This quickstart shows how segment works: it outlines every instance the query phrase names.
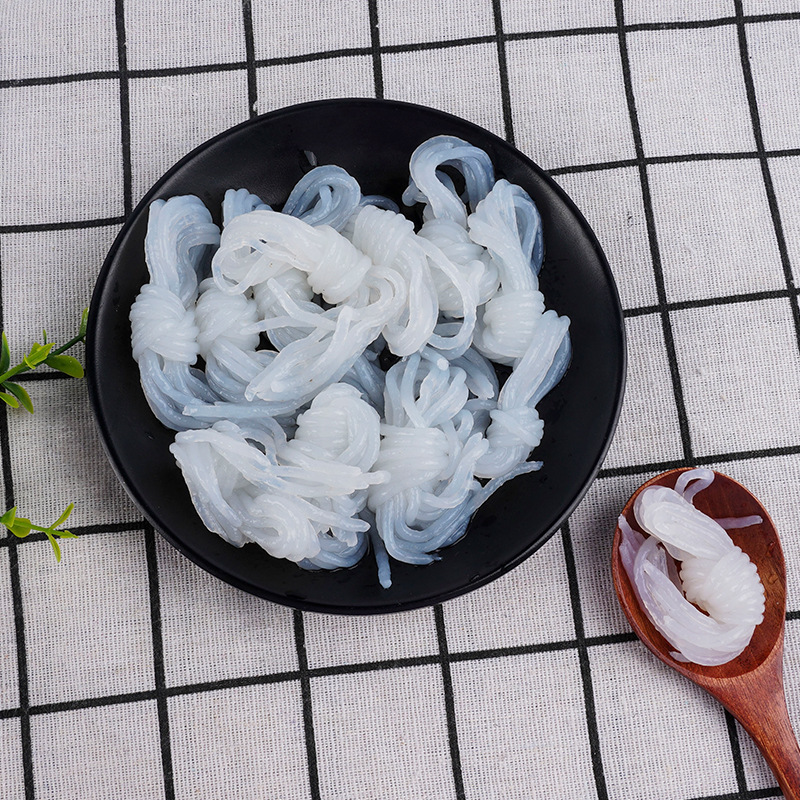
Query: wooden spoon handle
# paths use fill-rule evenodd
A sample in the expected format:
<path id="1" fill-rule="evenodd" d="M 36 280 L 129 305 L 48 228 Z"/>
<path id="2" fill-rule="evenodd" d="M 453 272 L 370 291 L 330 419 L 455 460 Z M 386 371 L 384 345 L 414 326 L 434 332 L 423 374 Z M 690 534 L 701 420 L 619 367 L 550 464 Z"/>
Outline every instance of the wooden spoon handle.
<path id="1" fill-rule="evenodd" d="M 760 750 L 775 776 L 786 800 L 800 800 L 800 749 L 791 725 L 781 682 L 778 686 L 773 686 L 772 691 L 762 685 L 761 690 L 731 698 L 725 704 L 746 730 Z"/>

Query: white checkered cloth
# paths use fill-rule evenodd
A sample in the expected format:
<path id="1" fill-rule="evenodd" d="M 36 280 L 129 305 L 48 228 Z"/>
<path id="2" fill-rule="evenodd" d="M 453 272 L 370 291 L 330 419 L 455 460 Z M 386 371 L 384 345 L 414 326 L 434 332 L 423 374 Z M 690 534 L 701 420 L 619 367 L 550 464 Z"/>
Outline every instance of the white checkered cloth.
<path id="1" fill-rule="evenodd" d="M 0 454 L 5 502 L 34 519 L 47 519 L 72 500 L 78 540 L 63 542 L 64 560 L 57 566 L 46 541 L 0 539 L 0 793 L 4 798 L 90 800 L 166 798 L 212 800 L 532 800 L 665 800 L 780 797 L 776 783 L 748 738 L 716 703 L 654 659 L 632 636 L 612 593 L 608 563 L 614 519 L 634 486 L 665 468 L 703 463 L 749 485 L 771 511 L 782 535 L 789 568 L 786 679 L 791 716 L 800 730 L 800 535 L 797 524 L 800 475 L 800 317 L 794 276 L 800 262 L 800 3 L 793 0 L 336 0 L 3 0 L 0 4 L 0 251 L 2 319 L 16 357 L 46 328 L 54 341 L 71 337 L 109 245 L 135 202 L 172 163 L 205 139 L 258 113 L 301 101 L 340 96 L 383 96 L 440 107 L 505 136 L 555 176 L 592 223 L 613 266 L 626 313 L 630 358 L 628 391 L 617 436 L 599 478 L 568 524 L 536 555 L 503 579 L 442 607 L 382 618 L 342 618 L 292 612 L 232 589 L 193 566 L 150 530 L 120 488 L 101 451 L 82 382 L 57 377 L 25 382 L 38 412 L 0 412 Z"/>

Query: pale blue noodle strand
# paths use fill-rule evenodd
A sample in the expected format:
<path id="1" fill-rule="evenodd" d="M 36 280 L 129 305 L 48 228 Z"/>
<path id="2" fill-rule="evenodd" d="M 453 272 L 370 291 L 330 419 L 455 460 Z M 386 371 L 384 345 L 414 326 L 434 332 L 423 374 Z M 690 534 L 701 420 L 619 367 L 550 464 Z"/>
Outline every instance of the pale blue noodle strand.
<path id="1" fill-rule="evenodd" d="M 223 216 L 223 227 L 227 226 L 231 220 L 240 215 L 255 210 L 271 210 L 271 207 L 263 202 L 257 195 L 251 193 L 246 189 L 241 188 L 237 190 L 230 189 L 225 192 L 222 208 Z"/>
<path id="2" fill-rule="evenodd" d="M 533 272 L 538 276 L 542 266 L 544 251 L 544 246 L 541 217 L 535 204 L 528 194 L 519 186 L 511 184 L 513 192 L 513 205 L 522 248 L 525 253 L 530 255 L 530 262 Z"/>
<path id="3" fill-rule="evenodd" d="M 148 230 L 145 240 L 145 254 L 151 281 L 143 287 L 131 309 L 133 357 L 138 362 L 142 387 L 149 405 L 158 419 L 168 427 L 179 431 L 199 425 L 184 413 L 184 407 L 191 402 L 212 403 L 220 398 L 208 387 L 204 374 L 190 365 L 196 363 L 199 352 L 197 340 L 199 331 L 196 323 L 194 306 L 198 291 L 198 279 L 205 263 L 208 248 L 219 243 L 219 231 L 203 203 L 194 196 L 179 196 L 166 201 L 158 200 L 150 205 Z"/>
<path id="4" fill-rule="evenodd" d="M 412 155 L 410 163 L 411 180 L 402 198 L 404 204 L 409 205 L 419 202 L 426 203 L 425 216 L 452 219 L 465 227 L 467 212 L 465 201 L 471 211 L 487 195 L 495 181 L 493 167 L 488 155 L 482 150 L 456 137 L 450 136 L 436 136 L 421 144 Z M 443 166 L 450 166 L 461 172 L 465 182 L 464 200 L 457 195 L 452 180 L 439 169 Z"/>
<path id="5" fill-rule="evenodd" d="M 388 198 L 381 195 L 368 195 L 366 196 L 362 196 L 359 206 L 362 207 L 369 205 L 375 206 L 381 209 L 392 211 L 395 213 L 400 213 L 400 208 L 395 202 Z"/>
<path id="6" fill-rule="evenodd" d="M 328 225 L 338 231 L 342 230 L 361 202 L 362 197 L 359 183 L 343 169 L 333 164 L 314 168 L 300 179 L 291 192 L 283 208 L 283 212 L 301 219 L 312 226 Z"/>

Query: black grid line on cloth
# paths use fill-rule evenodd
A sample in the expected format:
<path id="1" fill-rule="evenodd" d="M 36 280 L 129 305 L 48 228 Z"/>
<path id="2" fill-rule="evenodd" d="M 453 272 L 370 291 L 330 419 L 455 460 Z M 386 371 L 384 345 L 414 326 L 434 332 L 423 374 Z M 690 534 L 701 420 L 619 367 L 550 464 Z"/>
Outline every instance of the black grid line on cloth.
<path id="1" fill-rule="evenodd" d="M 432 49 L 444 49 L 481 44 L 539 39 L 619 34 L 620 26 L 597 26 L 508 33 L 501 32 L 489 35 L 395 45 L 380 45 L 378 41 L 377 20 L 377 0 L 368 0 L 373 44 L 368 48 L 346 48 L 252 61 L 256 67 L 292 64 L 331 58 L 407 52 Z M 768 14 L 729 16 L 705 20 L 673 21 L 629 24 L 622 27 L 623 32 L 684 30 L 734 26 L 740 23 L 751 24 L 800 20 L 800 11 Z M 119 72 L 104 70 L 50 76 L 0 80 L 0 89 L 118 78 Z M 246 61 L 225 62 L 187 67 L 178 67 L 126 70 L 127 77 L 161 77 L 209 72 L 248 69 L 249 56 Z M 242 0 L 243 6 L 251 6 L 252 0 Z M 118 9 L 124 0 L 116 0 Z M 498 0 L 492 0 L 493 5 L 498 5 Z"/>
<path id="2" fill-rule="evenodd" d="M 800 147 L 790 149 L 766 150 L 762 153 L 745 151 L 741 152 L 694 154 L 687 154 L 672 156 L 657 156 L 597 163 L 572 165 L 544 170 L 553 177 L 569 174 L 578 174 L 637 167 L 642 163 L 646 166 L 657 164 L 676 164 L 703 161 L 746 160 L 755 160 L 792 157 L 800 157 Z M 60 222 L 10 225 L 0 225 L 0 235 L 9 234 L 73 230 L 122 225 L 126 220 L 126 216 Z M 648 313 L 646 309 L 658 310 L 658 307 L 647 307 L 641 313 Z M 667 302 L 666 307 L 672 311 L 673 305 Z M 683 301 L 690 303 L 702 303 L 707 301 Z M 372 51 L 366 50 L 361 54 L 370 55 Z M 128 72 L 130 78 L 135 77 L 133 71 Z M 679 303 L 674 308 L 681 308 Z M 258 67 L 261 62 L 255 62 Z"/>
<path id="3" fill-rule="evenodd" d="M 738 40 L 744 81 L 754 136 L 766 194 L 786 285 L 790 293 L 789 300 L 799 348 L 800 346 L 800 307 L 797 296 L 794 291 L 795 285 L 784 231 L 768 160 L 765 153 L 764 141 L 749 55 L 744 19 L 742 0 L 733 0 L 736 14 Z"/>
<path id="4" fill-rule="evenodd" d="M 67 230 L 80 230 L 101 227 L 107 227 L 121 225 L 125 222 L 125 217 L 113 217 L 109 218 L 99 218 L 95 219 L 49 223 L 28 224 L 20 225 L 6 225 L 0 226 L 0 235 L 5 234 L 30 233 L 43 232 L 51 232 Z"/>
<path id="5" fill-rule="evenodd" d="M 69 530 L 77 536 L 82 536 L 113 533 L 117 534 L 129 532 L 140 531 L 145 528 L 147 523 L 140 521 L 129 522 L 102 524 L 83 526 L 70 526 Z M 8 548 L 15 539 L 17 545 L 23 545 L 27 543 L 47 541 L 45 533 L 33 532 L 22 540 L 16 540 L 16 537 L 5 537 L 0 539 L 0 548 Z"/>
<path id="6" fill-rule="evenodd" d="M 17 666 L 22 763 L 25 800 L 34 800 L 33 762 L 30 717 L 30 704 L 27 657 L 25 633 L 24 610 L 21 587 L 17 544 L 20 540 L 9 534 L 4 541 L 8 541 L 10 579 L 15 631 L 15 642 L 17 653 Z M 11 509 L 15 504 L 15 499 L 8 419 L 8 406 L 3 403 L 0 408 L 0 468 L 3 476 L 5 509 Z M 0 262 L 0 330 L 4 330 L 4 316 L 2 298 L 2 266 Z"/>
<path id="7" fill-rule="evenodd" d="M 466 800 L 459 744 L 452 677 L 450 666 L 451 662 L 447 640 L 446 627 L 442 604 L 434 606 L 434 615 L 439 655 L 438 663 L 441 671 L 448 741 L 456 800 Z"/>
<path id="8" fill-rule="evenodd" d="M 680 310 L 719 307 L 733 304 L 757 302 L 766 300 L 781 299 L 787 299 L 798 294 L 798 288 L 790 290 L 785 289 L 771 290 L 724 296 L 672 302 L 665 303 L 664 308 L 669 312 Z M 656 314 L 662 309 L 658 306 L 644 306 L 625 309 L 622 314 L 626 319 L 631 318 Z"/>
<path id="9" fill-rule="evenodd" d="M 384 91 L 381 50 L 379 31 L 378 7 L 377 0 L 368 0 L 368 9 L 370 33 L 371 45 L 369 53 L 372 58 L 374 89 L 375 97 L 381 100 L 384 96 Z"/>
<path id="10" fill-rule="evenodd" d="M 124 692 L 96 697 L 34 705 L 29 708 L 30 715 L 40 715 L 152 700 L 157 700 L 160 692 L 166 697 L 187 695 L 253 686 L 299 681 L 305 676 L 309 679 L 387 671 L 412 667 L 439 665 L 442 659 L 441 653 L 428 655 L 311 668 L 307 666 L 307 658 L 303 667 L 293 670 L 214 680 L 133 692 Z M 495 660 L 522 655 L 563 651 L 579 648 L 579 642 L 575 639 L 509 647 L 451 652 L 446 658 L 452 663 Z M 582 643 L 587 647 L 600 647 L 611 644 L 636 642 L 636 638 L 631 632 L 593 637 L 586 637 Z M 0 710 L 0 719 L 21 716 L 21 707 Z M 304 652 L 304 633 L 299 636 L 303 641 L 299 651 Z"/>
<path id="11" fill-rule="evenodd" d="M 597 800 L 608 800 L 608 791 L 605 779 L 592 679 L 581 604 L 576 562 L 568 521 L 562 528 L 561 534 L 576 641 L 584 700 L 587 728 Z"/>
<path id="12" fill-rule="evenodd" d="M 724 714 L 731 750 L 737 787 L 740 795 L 747 792 L 747 785 L 738 732 L 735 720 L 731 713 L 726 709 Z"/>
<path id="13" fill-rule="evenodd" d="M 242 16 L 243 22 L 247 77 L 248 107 L 248 114 L 251 119 L 257 115 L 256 107 L 257 97 L 257 84 L 255 58 L 255 48 L 252 9 L 252 0 L 242 0 Z"/>
<path id="14" fill-rule="evenodd" d="M 796 455 L 800 454 L 800 445 L 793 445 L 781 447 L 757 449 L 699 456 L 695 456 L 690 459 L 677 459 L 607 468 L 602 468 L 598 473 L 598 478 L 603 478 L 639 475 L 655 472 L 661 472 L 685 466 L 701 466 L 719 463 L 733 462 Z"/>
<path id="15" fill-rule="evenodd" d="M 123 181 L 123 202 L 124 214 L 126 218 L 132 212 L 132 174 L 129 81 L 127 66 L 127 50 L 124 8 L 124 0 L 115 0 L 115 17 L 119 72 L 117 77 L 119 81 L 120 115 Z"/>
<path id="16" fill-rule="evenodd" d="M 661 164 L 676 164 L 696 162 L 761 159 L 763 157 L 771 158 L 792 157 L 800 155 L 800 148 L 786 148 L 774 150 L 766 150 L 762 153 L 755 151 L 738 151 L 711 153 L 694 153 L 660 156 L 645 156 L 641 159 L 626 159 L 604 162 L 591 163 L 580 165 L 570 165 L 546 170 L 552 176 L 636 167 L 642 162 L 647 166 Z"/>
<path id="17" fill-rule="evenodd" d="M 684 458 L 691 459 L 693 454 L 689 430 L 688 417 L 678 365 L 674 337 L 669 312 L 666 308 L 666 294 L 662 263 L 655 225 L 655 221 L 647 167 L 644 161 L 644 148 L 634 93 L 624 19 L 624 0 L 615 0 L 615 9 L 624 88 L 633 137 L 642 195 L 648 239 L 665 347 L 667 354 L 674 399 L 675 400 Z"/>
<path id="18" fill-rule="evenodd" d="M 163 646 L 163 638 L 157 555 L 155 541 L 155 532 L 151 524 L 146 524 L 143 529 L 148 578 L 150 615 L 153 655 L 155 694 L 159 732 L 159 740 L 164 786 L 164 800 L 174 800 L 174 782 L 170 734 L 169 713 L 165 689 L 166 685 Z"/>
<path id="19" fill-rule="evenodd" d="M 789 295 L 788 299 L 794 324 L 797 343 L 800 348 L 800 308 L 795 290 L 794 279 L 781 217 L 768 160 L 766 156 L 760 116 L 750 60 L 744 18 L 742 0 L 733 0 L 737 25 L 737 34 L 743 75 L 752 127 L 764 185 L 784 276 Z M 726 717 L 740 789 L 746 789 L 740 744 L 736 727 L 730 715 L 726 710 Z"/>
<path id="20" fill-rule="evenodd" d="M 505 139 L 514 147 L 515 137 L 508 71 L 506 49 L 506 39 L 504 33 L 502 14 L 502 5 L 501 0 L 492 0 L 492 6 L 498 63 L 500 89 Z"/>
<path id="21" fill-rule="evenodd" d="M 310 678 L 311 674 L 309 669 L 305 635 L 303 612 L 296 609 L 293 613 L 293 623 L 298 665 L 296 676 L 300 683 L 307 767 L 311 800 L 321 800 L 316 742 L 314 730 L 313 709 Z"/>
<path id="22" fill-rule="evenodd" d="M 746 790 L 739 792 L 726 794 L 703 796 L 692 798 L 692 800 L 759 800 L 763 798 L 783 797 L 780 789 L 776 787 L 756 790 Z"/>
<path id="23" fill-rule="evenodd" d="M 690 433 L 688 415 L 678 363 L 675 341 L 667 301 L 663 269 L 657 235 L 647 166 L 644 161 L 644 147 L 633 85 L 625 24 L 624 0 L 615 0 L 615 9 L 624 86 L 638 166 L 647 231 L 653 268 L 653 272 L 660 317 L 681 437 L 684 459 L 689 462 L 694 458 Z M 735 728 L 726 712 L 728 735 L 733 764 L 739 790 L 746 788 L 743 777 L 744 773 L 741 750 Z M 767 162 L 762 158 L 762 165 Z"/>

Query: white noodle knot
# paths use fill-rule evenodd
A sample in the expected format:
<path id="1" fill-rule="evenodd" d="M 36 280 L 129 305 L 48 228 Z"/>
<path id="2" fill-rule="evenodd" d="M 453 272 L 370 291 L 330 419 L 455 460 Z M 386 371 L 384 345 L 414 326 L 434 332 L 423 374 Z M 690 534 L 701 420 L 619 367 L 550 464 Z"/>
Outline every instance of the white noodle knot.
<path id="1" fill-rule="evenodd" d="M 550 310 L 537 318 L 537 325 L 526 352 L 516 361 L 515 368 L 500 391 L 496 409 L 490 412 L 491 422 L 487 430 L 489 449 L 476 465 L 475 473 L 478 477 L 499 478 L 527 459 L 533 449 L 541 439 L 544 428 L 534 407 L 544 394 L 561 376 L 568 362 L 569 355 L 567 334 L 570 321 Z"/>
<path id="2" fill-rule="evenodd" d="M 293 441 L 294 447 L 315 448 L 328 459 L 357 467 L 364 472 L 370 471 L 377 460 L 380 449 L 380 418 L 377 412 L 362 399 L 358 390 L 347 384 L 334 384 L 321 392 L 314 398 L 309 409 L 298 416 L 297 427 Z"/>
<path id="3" fill-rule="evenodd" d="M 450 459 L 448 440 L 444 432 L 436 428 L 397 427 L 388 425 L 381 425 L 382 440 L 376 468 L 387 471 L 391 477 L 389 482 L 372 490 L 370 500 L 373 509 L 395 495 L 410 489 L 420 488 L 431 492 L 439 482 L 439 477 L 447 469 Z"/>
<path id="4" fill-rule="evenodd" d="M 680 576 L 687 599 L 707 611 L 712 618 L 724 623 L 757 625 L 763 620 L 764 606 L 764 594 L 758 578 L 757 568 L 740 548 L 734 547 L 718 560 L 690 558 L 682 562 Z M 759 589 L 748 591 L 743 587 L 755 587 L 755 581 L 759 581 Z"/>
<path id="5" fill-rule="evenodd" d="M 710 484 L 714 474 L 709 470 L 699 469 L 682 473 L 676 486 L 680 491 L 661 486 L 650 486 L 641 491 L 634 502 L 634 515 L 639 526 L 650 536 L 646 537 L 635 531 L 622 516 L 619 521 L 622 538 L 620 557 L 643 608 L 654 625 L 678 652 L 672 654 L 675 658 L 709 666 L 725 663 L 739 655 L 750 642 L 755 628 L 763 619 L 765 604 L 764 589 L 755 566 L 718 523 L 694 507 L 691 501 L 697 491 L 688 484 L 696 480 L 704 487 Z M 667 554 L 682 563 L 679 575 Z M 761 518 L 747 518 L 752 525 Z M 708 613 L 703 614 L 692 602 Z"/>
<path id="6" fill-rule="evenodd" d="M 318 252 L 310 263 L 302 266 L 308 274 L 308 282 L 315 293 L 322 295 L 326 302 L 333 304 L 341 303 L 358 291 L 365 277 L 372 267 L 372 262 L 368 256 L 353 247 L 351 243 L 331 227 L 322 226 L 315 229 L 318 236 L 317 246 Z"/>
<path id="7" fill-rule="evenodd" d="M 481 319 L 481 323 L 476 330 L 475 343 L 480 352 L 499 363 L 511 364 L 514 360 L 522 357 L 531 344 L 539 320 L 545 309 L 543 294 L 537 290 L 521 290 L 517 292 L 501 291 L 486 303 Z"/>
<path id="8" fill-rule="evenodd" d="M 220 291 L 212 280 L 206 280 L 200 285 L 201 292 L 196 307 L 196 318 L 198 329 L 197 342 L 200 354 L 206 360 L 217 343 L 226 342 L 238 349 L 246 351 L 254 351 L 259 342 L 259 335 L 246 329 L 258 320 L 258 310 L 255 302 L 243 295 L 230 295 Z"/>
<path id="9" fill-rule="evenodd" d="M 330 471 L 330 461 L 315 459 L 289 447 L 280 428 L 273 423 L 267 428 L 246 428 L 222 420 L 208 430 L 179 432 L 171 449 L 183 473 L 198 512 L 206 526 L 237 546 L 253 540 L 274 556 L 299 562 L 317 557 L 323 549 L 330 549 L 326 540 L 332 536 L 343 543 L 342 551 L 361 549 L 367 524 L 354 516 L 363 505 L 355 495 L 383 477 L 366 474 L 357 467 L 340 463 L 335 473 Z"/>
<path id="10" fill-rule="evenodd" d="M 130 314 L 132 326 L 132 347 L 134 359 L 138 362 L 145 351 L 150 350 L 156 353 L 166 360 L 188 364 L 192 364 L 196 361 L 198 353 L 197 337 L 198 333 L 194 308 L 185 308 L 179 298 L 167 288 L 151 283 L 144 286 L 134 302 Z"/>
<path id="11" fill-rule="evenodd" d="M 236 217 L 226 226 L 218 249 L 212 261 L 212 272 L 220 290 L 231 294 L 240 293 L 251 287 L 277 276 L 288 269 L 295 268 L 307 273 L 311 288 L 331 304 L 341 303 L 359 289 L 365 276 L 372 266 L 371 260 L 332 228 L 325 226 L 313 227 L 299 219 L 269 210 L 255 210 Z"/>
<path id="12" fill-rule="evenodd" d="M 510 448 L 522 445 L 532 450 L 539 443 L 543 435 L 544 425 L 536 409 L 526 406 L 519 406 L 504 410 L 498 408 L 490 412 L 492 423 L 486 432 L 491 448 Z"/>
<path id="13" fill-rule="evenodd" d="M 499 284 L 499 275 L 496 267 L 484 248 L 471 241 L 465 228 L 452 220 L 433 218 L 424 223 L 417 235 L 434 245 L 455 265 L 459 268 L 466 278 L 475 283 L 477 287 L 477 304 L 484 304 L 495 295 Z M 433 275 L 438 295 L 440 310 L 445 313 L 458 312 L 463 316 L 463 300 L 456 288 L 442 273 L 438 272 Z"/>
<path id="14" fill-rule="evenodd" d="M 401 215 L 372 206 L 366 206 L 355 215 L 352 222 L 352 244 L 371 258 L 374 263 L 401 277 L 404 286 L 396 293 L 408 300 L 402 304 L 398 304 L 396 315 L 387 321 L 382 333 L 391 351 L 400 356 L 410 355 L 424 346 L 433 333 L 439 313 L 437 294 L 426 255 L 417 242 L 412 223 Z"/>

